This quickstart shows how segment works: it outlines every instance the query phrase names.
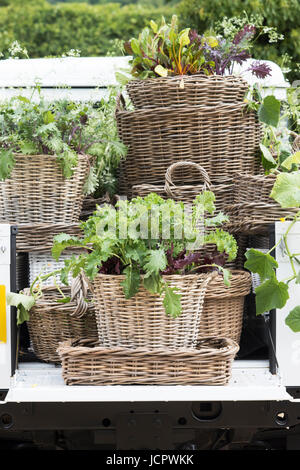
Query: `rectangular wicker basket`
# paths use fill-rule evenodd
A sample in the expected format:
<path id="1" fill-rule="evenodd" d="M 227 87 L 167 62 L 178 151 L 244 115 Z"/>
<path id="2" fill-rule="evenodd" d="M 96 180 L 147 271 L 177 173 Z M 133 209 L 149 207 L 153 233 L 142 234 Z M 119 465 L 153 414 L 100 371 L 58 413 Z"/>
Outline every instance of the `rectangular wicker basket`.
<path id="1" fill-rule="evenodd" d="M 200 341 L 196 350 L 183 349 L 174 351 L 164 349 L 152 350 L 141 348 L 136 349 L 120 348 L 102 348 L 95 339 L 77 340 L 69 340 L 60 344 L 58 351 L 62 361 L 63 377 L 67 385 L 124 385 L 137 384 L 160 385 L 226 385 L 231 377 L 231 370 L 232 362 L 239 348 L 235 341 L 225 338 L 208 338 Z"/>

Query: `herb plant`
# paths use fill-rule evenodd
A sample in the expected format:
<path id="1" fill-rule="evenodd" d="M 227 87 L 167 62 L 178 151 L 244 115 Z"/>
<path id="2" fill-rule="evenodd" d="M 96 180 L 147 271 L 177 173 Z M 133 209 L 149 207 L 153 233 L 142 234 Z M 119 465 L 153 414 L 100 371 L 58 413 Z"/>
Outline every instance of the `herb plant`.
<path id="1" fill-rule="evenodd" d="M 98 188 L 101 193 L 107 191 L 112 193 L 115 181 L 115 172 L 120 160 L 126 153 L 126 148 L 118 138 L 113 112 L 115 99 L 112 94 L 108 101 L 103 100 L 96 106 L 92 103 L 77 103 L 64 100 L 49 103 L 41 95 L 35 100 L 34 93 L 39 92 L 38 88 L 33 93 L 31 99 L 21 96 L 14 97 L 8 101 L 0 104 L 0 179 L 4 180 L 10 177 L 17 154 L 32 155 L 36 154 L 55 155 L 61 167 L 65 178 L 70 178 L 77 164 L 79 154 L 90 156 L 90 170 L 85 189 L 86 193 L 92 193 Z"/>

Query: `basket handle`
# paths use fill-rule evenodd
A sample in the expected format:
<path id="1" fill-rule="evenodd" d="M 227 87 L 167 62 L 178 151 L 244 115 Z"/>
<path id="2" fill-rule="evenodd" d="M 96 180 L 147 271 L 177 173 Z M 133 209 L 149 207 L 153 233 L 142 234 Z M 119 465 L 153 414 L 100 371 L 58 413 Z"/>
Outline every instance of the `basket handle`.
<path id="1" fill-rule="evenodd" d="M 120 92 L 118 92 L 116 99 L 116 113 L 120 112 L 124 110 L 126 110 L 126 104 L 125 99 L 122 93 Z"/>
<path id="2" fill-rule="evenodd" d="M 290 134 L 294 139 L 292 146 L 293 151 L 296 152 L 300 150 L 300 135 L 293 131 L 290 131 Z"/>
<path id="3" fill-rule="evenodd" d="M 71 301 L 76 301 L 76 307 L 74 311 L 70 315 L 73 317 L 80 318 L 84 316 L 88 311 L 89 303 L 85 300 L 87 296 L 88 292 L 88 288 L 89 286 L 87 281 L 82 271 L 73 281 L 71 285 Z"/>
<path id="4" fill-rule="evenodd" d="M 173 182 L 172 177 L 173 179 L 173 174 L 177 168 L 185 168 L 196 169 L 201 176 L 204 182 L 203 187 L 203 191 L 211 188 L 211 182 L 209 176 L 207 172 L 203 167 L 196 163 L 188 161 L 181 161 L 171 164 L 166 172 L 165 177 L 165 184 L 164 189 L 168 196 L 173 198 L 175 197 L 172 192 L 171 187 L 176 190 L 176 186 Z"/>

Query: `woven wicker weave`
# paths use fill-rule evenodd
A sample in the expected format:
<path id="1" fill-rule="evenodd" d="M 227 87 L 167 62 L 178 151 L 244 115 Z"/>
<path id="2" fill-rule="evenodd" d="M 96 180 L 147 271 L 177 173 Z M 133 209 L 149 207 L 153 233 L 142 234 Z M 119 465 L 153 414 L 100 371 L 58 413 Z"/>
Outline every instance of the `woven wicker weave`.
<path id="1" fill-rule="evenodd" d="M 49 252 L 53 245 L 53 239 L 55 235 L 62 233 L 80 237 L 83 235 L 78 223 L 69 225 L 61 224 L 38 224 L 18 225 L 18 231 L 16 244 L 17 244 L 17 252 Z"/>
<path id="2" fill-rule="evenodd" d="M 234 104 L 243 101 L 246 92 L 249 86 L 242 78 L 234 76 L 220 76 L 216 75 L 210 76 L 206 76 L 203 74 L 189 75 L 142 80 L 134 80 L 127 83 L 126 89 L 136 109 L 162 107 L 197 106 L 201 105 L 208 106 L 215 106 L 225 103 Z"/>
<path id="3" fill-rule="evenodd" d="M 78 221 L 80 215 L 83 198 L 83 187 L 86 179 L 88 168 L 88 160 L 86 156 L 78 156 L 78 164 L 72 177 L 68 179 L 64 178 L 62 171 L 56 160 L 56 156 L 46 155 L 18 155 L 15 156 L 16 163 L 10 178 L 0 182 L 0 222 L 15 224 L 39 224 L 44 223 L 49 224 L 54 223 L 71 224 Z"/>
<path id="4" fill-rule="evenodd" d="M 64 380 L 67 385 L 114 385 L 118 384 L 179 385 L 226 385 L 230 379 L 232 362 L 238 350 L 238 345 L 228 338 L 209 338 L 199 342 L 197 349 L 176 351 L 158 350 L 116 348 L 106 349 L 93 340 L 66 341 L 60 345 L 58 351 L 61 356 Z"/>
<path id="5" fill-rule="evenodd" d="M 77 306 L 75 301 L 64 304 L 57 303 L 58 293 L 56 287 L 45 287 L 43 290 L 43 296 L 39 299 L 34 307 L 30 311 L 30 319 L 27 323 L 31 342 L 35 353 L 37 357 L 47 362 L 60 363 L 60 358 L 56 351 L 60 342 L 73 338 L 97 337 L 97 331 L 94 308 L 92 302 L 90 305 L 86 314 L 80 317 L 72 316 Z M 66 296 L 70 296 L 70 288 L 62 288 L 63 291 Z"/>
<path id="6" fill-rule="evenodd" d="M 95 198 L 91 196 L 86 196 L 83 200 L 83 204 L 81 213 L 80 218 L 80 220 L 85 220 L 92 215 L 96 210 L 97 205 L 101 205 L 106 203 L 110 203 L 110 199 L 108 195 L 100 198 Z"/>
<path id="7" fill-rule="evenodd" d="M 213 183 L 228 183 L 232 181 L 234 172 L 240 171 L 245 174 L 256 174 L 260 172 L 260 162 L 256 155 L 261 136 L 261 127 L 257 120 L 256 114 L 252 112 L 246 112 L 245 105 L 221 105 L 214 107 L 190 107 L 181 108 L 180 112 L 173 108 L 156 108 L 151 110 L 125 111 L 117 110 L 116 115 L 119 134 L 124 144 L 128 146 L 128 152 L 126 160 L 121 163 L 119 185 L 119 193 L 130 195 L 131 186 L 143 184 L 164 185 L 166 169 L 173 163 L 184 160 L 192 161 L 201 165 L 210 175 Z M 183 181 L 193 181 L 194 176 L 187 172 L 183 176 Z"/>
<path id="8" fill-rule="evenodd" d="M 130 299 L 125 298 L 121 282 L 125 280 L 123 275 L 110 275 L 98 274 L 94 282 L 94 300 L 100 345 L 107 347 L 127 347 L 134 348 L 143 347 L 152 349 L 165 348 L 175 350 L 179 348 L 193 348 L 196 344 L 206 287 L 213 275 L 176 275 L 164 276 L 164 280 L 172 287 L 177 287 L 181 296 L 182 314 L 176 318 L 166 315 L 162 298 L 157 295 L 151 295 L 145 288 L 141 287 L 138 293 Z"/>
<path id="9" fill-rule="evenodd" d="M 203 310 L 200 322 L 199 333 L 199 338 L 204 338 L 210 336 L 223 337 L 230 338 L 239 343 L 242 327 L 243 319 L 244 299 L 246 295 L 250 293 L 251 289 L 251 274 L 245 271 L 233 271 L 230 283 L 230 287 L 225 286 L 221 275 L 212 280 L 207 289 L 205 299 Z"/>
<path id="10" fill-rule="evenodd" d="M 233 202 L 233 183 L 216 183 L 212 185 L 210 178 L 206 170 L 197 163 L 186 161 L 180 161 L 171 165 L 167 170 L 165 176 L 165 185 L 149 185 L 145 184 L 139 185 L 134 185 L 132 188 L 132 196 L 134 197 L 139 196 L 144 197 L 153 191 L 165 199 L 170 198 L 177 201 L 181 201 L 185 204 L 192 204 L 196 196 L 204 190 L 209 190 L 213 191 L 216 197 L 215 203 L 217 212 L 222 211 L 224 212 L 225 208 Z M 195 175 L 193 177 L 195 184 L 176 185 L 174 182 L 176 178 L 176 173 L 182 180 L 182 171 L 184 169 Z M 202 184 L 198 183 L 203 180 Z"/>
<path id="11" fill-rule="evenodd" d="M 272 174 L 266 176 L 262 175 L 251 176 L 249 175 L 237 174 L 235 178 L 234 191 L 234 204 L 225 208 L 230 220 L 230 226 L 233 231 L 245 233 L 267 233 L 269 225 L 287 216 L 293 216 L 298 212 L 298 208 L 283 209 L 274 199 L 270 198 L 270 194 L 276 179 L 276 176 Z"/>

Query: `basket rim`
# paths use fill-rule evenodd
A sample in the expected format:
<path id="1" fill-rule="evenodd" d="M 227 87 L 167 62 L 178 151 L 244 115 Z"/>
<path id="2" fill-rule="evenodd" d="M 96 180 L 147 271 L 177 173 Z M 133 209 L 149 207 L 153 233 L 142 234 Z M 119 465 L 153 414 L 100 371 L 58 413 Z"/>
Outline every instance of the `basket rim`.
<path id="1" fill-rule="evenodd" d="M 146 83 L 156 83 L 160 82 L 179 81 L 183 80 L 192 81 L 196 78 L 201 79 L 205 81 L 239 81 L 245 85 L 245 86 L 249 87 L 248 83 L 242 76 L 238 75 L 223 75 L 213 74 L 209 76 L 201 73 L 197 73 L 190 75 L 179 75 L 163 77 L 157 77 L 142 79 L 135 78 L 129 81 L 127 84 L 129 87 L 131 84 Z"/>
<path id="2" fill-rule="evenodd" d="M 197 349 L 179 348 L 175 351 L 171 349 L 164 348 L 154 349 L 144 348 L 140 347 L 136 348 L 114 347 L 108 348 L 99 345 L 98 339 L 92 338 L 88 338 L 84 339 L 80 338 L 67 340 L 59 343 L 57 351 L 62 358 L 72 350 L 72 356 L 90 354 L 91 350 L 95 352 L 109 355 L 112 354 L 123 356 L 126 354 L 133 357 L 137 356 L 138 357 L 143 354 L 159 358 L 160 357 L 170 356 L 174 359 L 181 359 L 183 354 L 190 357 L 201 356 L 204 352 L 213 354 L 224 355 L 230 355 L 234 354 L 239 350 L 239 346 L 235 341 L 230 338 L 224 337 L 218 337 L 212 336 L 210 337 L 202 338 L 196 343 L 198 344 L 206 342 L 216 342 L 220 344 L 220 347 L 216 347 L 210 346 Z"/>

